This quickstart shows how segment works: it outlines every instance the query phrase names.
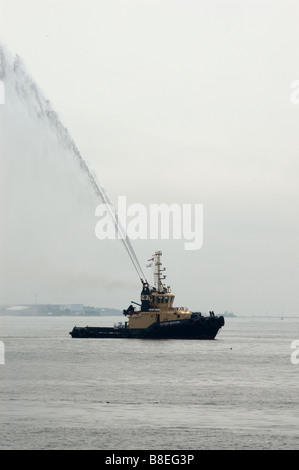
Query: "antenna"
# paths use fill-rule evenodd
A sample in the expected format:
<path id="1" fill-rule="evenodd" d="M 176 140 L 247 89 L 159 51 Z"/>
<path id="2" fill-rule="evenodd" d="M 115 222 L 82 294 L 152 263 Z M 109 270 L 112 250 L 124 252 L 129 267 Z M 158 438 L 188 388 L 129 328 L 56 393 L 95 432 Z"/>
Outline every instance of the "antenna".
<path id="1" fill-rule="evenodd" d="M 160 260 L 161 255 L 162 257 L 162 253 L 161 251 L 157 251 L 153 256 L 154 256 L 154 262 L 155 260 L 154 267 L 154 280 L 155 288 L 156 288 L 158 292 L 164 292 L 166 289 L 163 283 L 162 282 L 162 278 L 163 280 L 167 277 L 164 273 L 162 276 L 162 272 L 166 270 L 166 268 L 161 268 L 162 264 Z"/>

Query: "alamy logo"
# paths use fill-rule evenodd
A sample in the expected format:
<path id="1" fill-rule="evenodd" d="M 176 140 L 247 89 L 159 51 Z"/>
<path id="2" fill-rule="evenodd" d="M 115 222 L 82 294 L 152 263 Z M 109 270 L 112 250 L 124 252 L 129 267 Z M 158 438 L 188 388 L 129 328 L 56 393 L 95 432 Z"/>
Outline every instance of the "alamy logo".
<path id="1" fill-rule="evenodd" d="M 291 87 L 294 91 L 291 93 L 290 100 L 292 104 L 299 104 L 299 80 L 295 80 L 291 83 Z"/>
<path id="2" fill-rule="evenodd" d="M 5 347 L 3 341 L 0 340 L 0 365 L 4 365 L 5 363 Z"/>
<path id="3" fill-rule="evenodd" d="M 126 200 L 126 196 L 118 196 L 118 208 L 117 213 L 111 204 L 105 203 L 98 205 L 95 211 L 95 215 L 100 218 L 96 224 L 95 231 L 96 237 L 101 240 L 106 239 L 124 239 L 127 237 L 132 240 L 139 239 L 153 239 L 151 240 L 164 239 L 185 240 L 184 247 L 185 250 L 199 250 L 203 244 L 203 204 L 184 204 L 180 205 L 175 203 L 168 206 L 167 204 L 150 204 L 148 208 L 142 204 L 134 204 L 127 206 Z"/>
<path id="4" fill-rule="evenodd" d="M 5 104 L 5 89 L 4 82 L 0 80 L 0 104 Z"/>
<path id="5" fill-rule="evenodd" d="M 299 340 L 294 340 L 291 344 L 290 348 L 295 350 L 291 353 L 291 363 L 295 365 L 299 364 Z"/>
<path id="6" fill-rule="evenodd" d="M 1 79 L 0 81 L 0 104 L 5 104 L 5 86 L 3 81 Z M 0 57 L 0 68 L 1 66 L 2 60 Z"/>

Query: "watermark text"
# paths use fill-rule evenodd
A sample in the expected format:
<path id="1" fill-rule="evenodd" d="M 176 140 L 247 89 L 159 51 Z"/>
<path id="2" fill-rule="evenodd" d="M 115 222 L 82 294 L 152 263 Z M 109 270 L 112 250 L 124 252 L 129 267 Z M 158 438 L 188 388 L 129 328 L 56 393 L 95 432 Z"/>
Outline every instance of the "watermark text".
<path id="1" fill-rule="evenodd" d="M 95 212 L 95 216 L 99 217 L 95 230 L 96 237 L 101 240 L 106 239 L 124 239 L 127 237 L 132 240 L 141 239 L 149 239 L 153 240 L 162 239 L 185 240 L 184 245 L 184 250 L 199 250 L 203 244 L 203 204 L 183 204 L 181 205 L 176 203 L 169 205 L 163 203 L 159 204 L 149 204 L 149 207 L 138 203 L 132 204 L 127 206 L 126 196 L 119 196 L 117 212 L 110 204 L 104 203 L 97 206 Z"/>
<path id="2" fill-rule="evenodd" d="M 5 363 L 5 347 L 3 341 L 0 340 L 0 365 L 4 365 Z"/>
<path id="3" fill-rule="evenodd" d="M 291 89 L 295 90 L 291 93 L 290 98 L 290 102 L 293 104 L 299 104 L 299 80 L 294 80 L 291 84 Z"/>
<path id="4" fill-rule="evenodd" d="M 5 104 L 5 87 L 4 82 L 0 80 L 0 104 Z"/>
<path id="5" fill-rule="evenodd" d="M 295 365 L 298 365 L 299 363 L 299 340 L 294 340 L 291 344 L 290 348 L 295 350 L 291 353 L 291 363 Z"/>

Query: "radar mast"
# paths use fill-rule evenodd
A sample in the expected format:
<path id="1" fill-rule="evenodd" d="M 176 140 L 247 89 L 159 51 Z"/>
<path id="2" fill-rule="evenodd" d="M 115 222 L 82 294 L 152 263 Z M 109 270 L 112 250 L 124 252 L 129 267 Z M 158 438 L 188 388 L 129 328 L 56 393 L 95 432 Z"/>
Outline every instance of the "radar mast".
<path id="1" fill-rule="evenodd" d="M 162 268 L 162 264 L 160 260 L 161 255 L 162 257 L 162 251 L 158 251 L 153 255 L 154 259 L 154 281 L 155 289 L 160 293 L 166 292 L 167 290 L 165 286 L 162 281 L 166 278 L 166 274 L 162 274 L 166 269 L 167 268 Z"/>

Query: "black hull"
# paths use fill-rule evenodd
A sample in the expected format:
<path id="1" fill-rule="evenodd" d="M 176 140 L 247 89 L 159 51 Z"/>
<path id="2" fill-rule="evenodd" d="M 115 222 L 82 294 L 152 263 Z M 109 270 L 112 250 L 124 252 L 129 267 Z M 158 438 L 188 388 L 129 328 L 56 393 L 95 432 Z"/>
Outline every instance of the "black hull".
<path id="1" fill-rule="evenodd" d="M 198 319 L 188 319 L 154 323 L 145 329 L 114 328 L 100 327 L 74 327 L 70 334 L 74 338 L 117 338 L 154 339 L 196 339 L 207 340 L 214 339 L 220 329 L 224 324 L 224 320 L 223 316 L 215 317 L 202 317 Z"/>

